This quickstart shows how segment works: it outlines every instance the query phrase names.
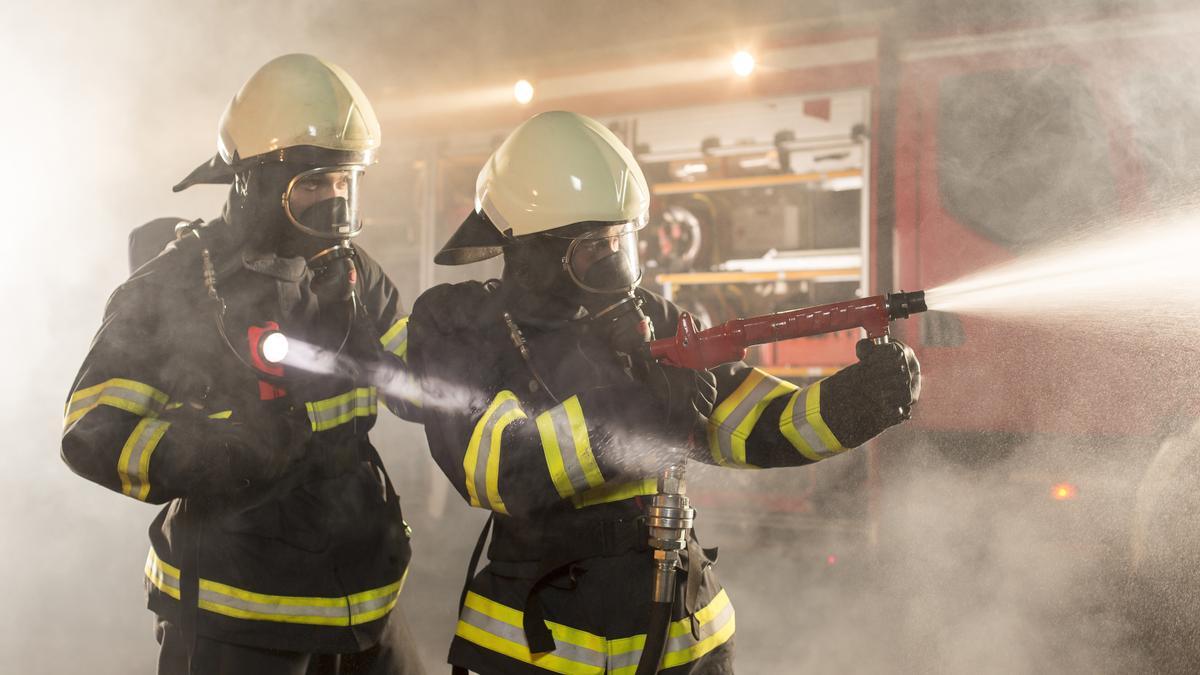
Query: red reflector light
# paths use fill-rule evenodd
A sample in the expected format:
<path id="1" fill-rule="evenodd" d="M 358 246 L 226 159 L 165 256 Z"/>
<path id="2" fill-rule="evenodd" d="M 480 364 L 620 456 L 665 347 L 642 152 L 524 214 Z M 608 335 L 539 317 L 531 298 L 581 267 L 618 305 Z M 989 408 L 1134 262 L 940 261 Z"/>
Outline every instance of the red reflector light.
<path id="1" fill-rule="evenodd" d="M 1077 497 L 1078 491 L 1075 485 L 1068 483 L 1060 483 L 1052 486 L 1051 494 L 1054 500 L 1063 501 L 1071 500 Z"/>
<path id="2" fill-rule="evenodd" d="M 831 566 L 837 564 L 838 560 L 837 556 L 833 554 L 829 554 L 826 559 L 827 565 Z"/>

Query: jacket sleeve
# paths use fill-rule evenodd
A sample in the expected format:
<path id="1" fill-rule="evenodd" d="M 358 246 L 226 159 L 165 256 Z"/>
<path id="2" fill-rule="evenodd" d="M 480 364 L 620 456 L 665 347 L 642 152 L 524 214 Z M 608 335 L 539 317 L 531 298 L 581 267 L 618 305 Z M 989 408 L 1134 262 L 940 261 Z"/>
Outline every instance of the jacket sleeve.
<path id="1" fill-rule="evenodd" d="M 513 516 L 527 516 L 570 500 L 581 506 L 609 490 L 623 489 L 653 473 L 654 456 L 668 443 L 653 436 L 654 420 L 661 413 L 640 384 L 630 380 L 583 391 L 547 408 L 527 402 L 525 393 L 504 387 L 504 383 L 525 379 L 501 377 L 484 366 L 497 348 L 513 348 L 503 331 L 488 335 L 468 316 L 460 326 L 447 318 L 447 308 L 479 306 L 482 288 L 477 285 L 439 286 L 425 293 L 414 306 L 410 358 L 424 394 L 426 436 L 435 460 L 468 504 Z"/>
<path id="2" fill-rule="evenodd" d="M 386 406 L 395 414 L 403 419 L 420 422 L 421 410 L 419 388 L 408 369 L 409 315 L 405 312 L 398 290 L 379 265 L 359 247 L 360 267 L 362 274 L 363 303 L 374 327 L 381 347 L 381 363 L 379 388 Z"/>
<path id="3" fill-rule="evenodd" d="M 711 370 L 716 380 L 717 394 L 713 410 L 708 420 L 706 443 L 698 458 L 714 464 L 736 468 L 765 468 L 803 465 L 833 457 L 874 437 L 886 428 L 856 411 L 857 403 L 843 381 L 854 365 L 802 388 L 742 362 L 720 365 Z M 647 293 L 652 316 L 658 337 L 674 336 L 680 310 L 668 301 Z"/>
<path id="4" fill-rule="evenodd" d="M 78 374 L 66 404 L 61 456 L 72 470 L 87 479 L 141 501 L 160 503 L 185 494 L 191 477 L 183 470 L 193 462 L 180 462 L 181 454 L 194 454 L 201 439 L 227 436 L 231 427 L 229 410 L 206 410 L 189 402 L 202 399 L 192 395 L 205 386 L 201 380 L 188 381 L 177 361 L 192 357 L 168 350 L 165 345 L 180 344 L 180 334 L 187 329 L 178 322 L 159 320 L 154 299 L 161 296 L 150 272 L 124 283 L 110 298 L 101 327 Z"/>

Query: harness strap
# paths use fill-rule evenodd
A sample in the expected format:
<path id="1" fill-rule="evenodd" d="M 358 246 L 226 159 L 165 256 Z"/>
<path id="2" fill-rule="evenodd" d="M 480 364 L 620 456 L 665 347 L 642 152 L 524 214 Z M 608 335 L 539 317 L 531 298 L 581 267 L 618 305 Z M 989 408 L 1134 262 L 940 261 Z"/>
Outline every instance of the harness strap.
<path id="1" fill-rule="evenodd" d="M 643 515 L 631 520 L 612 520 L 604 521 L 573 531 L 567 536 L 560 535 L 547 537 L 543 548 L 548 554 L 542 559 L 528 587 L 523 605 L 523 627 L 531 653 L 553 652 L 556 648 L 551 632 L 545 622 L 544 608 L 537 599 L 537 592 L 561 571 L 580 561 L 598 557 L 611 557 L 633 551 L 648 551 L 648 534 Z"/>
<path id="2" fill-rule="evenodd" d="M 495 515 L 493 511 L 489 516 L 481 531 L 469 562 L 466 578 L 462 589 L 458 606 L 458 614 L 461 615 L 469 589 L 473 580 L 493 523 Z M 456 665 L 452 665 L 452 675 L 468 675 L 467 669 Z"/>
<path id="3" fill-rule="evenodd" d="M 181 501 L 181 507 L 177 515 L 178 521 L 177 533 L 189 533 L 182 536 L 176 535 L 178 543 L 180 582 L 180 607 L 179 626 L 184 643 L 187 673 L 193 673 L 194 658 L 198 635 L 199 560 L 200 542 L 203 536 L 203 519 L 194 512 L 194 506 L 186 498 Z M 192 528 L 187 527 L 187 520 L 192 520 Z"/>

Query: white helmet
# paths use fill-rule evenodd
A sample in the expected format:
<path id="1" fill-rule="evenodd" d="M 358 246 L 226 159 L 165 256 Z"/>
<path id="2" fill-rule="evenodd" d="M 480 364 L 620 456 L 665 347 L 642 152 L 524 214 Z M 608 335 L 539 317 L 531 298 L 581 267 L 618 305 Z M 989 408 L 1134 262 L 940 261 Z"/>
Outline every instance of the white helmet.
<path id="1" fill-rule="evenodd" d="M 252 166 L 273 163 L 293 164 L 309 168 L 295 175 L 280 195 L 287 218 L 302 230 L 319 237 L 338 239 L 356 235 L 360 227 L 357 215 L 357 181 L 363 170 L 375 161 L 381 138 L 380 125 L 370 104 L 358 84 L 341 68 L 309 54 L 288 54 L 269 61 L 244 84 L 227 106 L 218 124 L 217 155 L 173 188 L 176 192 L 198 183 L 232 183 L 234 174 Z M 337 199 L 321 200 L 319 208 L 293 214 L 291 197 L 300 189 L 325 189 L 336 184 Z"/>
<path id="2" fill-rule="evenodd" d="M 220 120 L 218 134 L 218 152 L 226 164 L 235 165 L 245 160 L 270 161 L 288 161 L 288 154 L 303 148 L 321 149 L 345 154 L 340 158 L 360 164 L 371 164 L 381 139 L 380 125 L 367 98 L 355 81 L 340 67 L 308 54 L 289 54 L 272 60 L 257 71 L 231 100 Z"/>
<path id="3" fill-rule="evenodd" d="M 436 263 L 453 265 L 470 263 L 499 255 L 503 247 L 524 236 L 543 233 L 571 238 L 610 237 L 615 231 L 632 232 L 645 226 L 651 197 L 645 178 L 632 153 L 602 123 L 582 115 L 562 110 L 537 114 L 515 129 L 490 157 L 478 175 L 474 210 L 437 255 Z"/>

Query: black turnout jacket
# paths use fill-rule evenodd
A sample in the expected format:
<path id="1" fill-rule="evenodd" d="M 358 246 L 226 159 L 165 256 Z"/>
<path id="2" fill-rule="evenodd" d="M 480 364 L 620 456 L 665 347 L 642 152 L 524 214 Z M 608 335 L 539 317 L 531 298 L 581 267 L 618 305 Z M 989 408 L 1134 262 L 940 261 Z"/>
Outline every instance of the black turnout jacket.
<path id="1" fill-rule="evenodd" d="M 643 498 L 655 492 L 654 470 L 681 440 L 664 437 L 664 410 L 643 384 L 630 376 L 585 321 L 545 323 L 513 315 L 541 384 L 522 358 L 503 315 L 514 307 L 502 282 L 435 286 L 418 299 L 413 309 L 409 366 L 422 384 L 426 433 L 433 456 L 465 501 L 495 514 L 488 564 L 470 583 L 451 648 L 450 662 L 479 673 L 632 673 L 640 657 L 649 609 L 652 567 L 640 521 Z M 740 362 L 716 367 L 717 401 L 693 458 L 736 469 L 801 465 L 832 457 L 880 432 L 855 411 L 856 402 L 840 383 L 840 373 L 802 389 Z M 710 567 L 715 554 L 692 543 L 663 663 L 667 673 L 730 673 L 730 646 L 735 627 L 733 607 Z M 680 311 L 669 301 L 642 289 L 638 290 L 658 338 L 674 335 Z"/>
<path id="2" fill-rule="evenodd" d="M 229 242 L 229 226 L 219 219 L 197 229 L 198 237 L 184 237 L 139 269 L 110 296 L 102 324 L 75 381 L 66 406 L 61 456 L 77 474 L 136 500 L 165 505 L 150 528 L 151 547 L 144 570 L 151 610 L 209 638 L 251 646 L 307 652 L 356 652 L 375 644 L 399 595 L 410 556 L 409 537 L 392 484 L 368 438 L 381 396 L 371 375 L 389 367 L 402 367 L 407 347 L 407 322 L 396 290 L 379 266 L 359 248 L 355 259 L 358 312 L 347 301 L 322 308 L 310 286 L 312 275 L 303 260 L 253 254 Z M 305 368 L 285 367 L 281 378 L 264 377 L 255 364 L 253 337 L 274 326 L 326 357 Z M 250 484 L 211 449 L 224 438 L 294 456 L 277 480 Z M 216 286 L 226 306 L 222 338 L 205 284 L 201 249 L 209 249 Z M 303 430 L 301 448 L 289 448 L 289 427 Z M 412 406 L 384 398 L 396 412 L 411 415 Z"/>

